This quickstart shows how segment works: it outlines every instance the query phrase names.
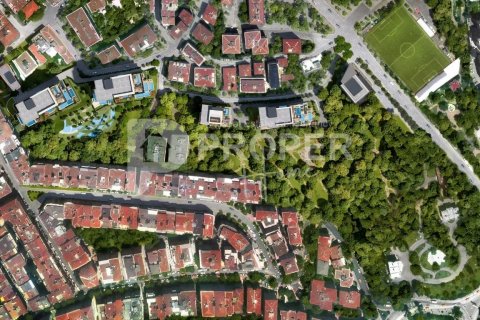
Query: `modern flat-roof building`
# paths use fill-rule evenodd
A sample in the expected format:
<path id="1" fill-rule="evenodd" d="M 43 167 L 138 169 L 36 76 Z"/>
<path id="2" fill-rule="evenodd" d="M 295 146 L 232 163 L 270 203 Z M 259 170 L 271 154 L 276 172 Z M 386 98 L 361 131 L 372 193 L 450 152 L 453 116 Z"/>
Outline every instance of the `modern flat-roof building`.
<path id="1" fill-rule="evenodd" d="M 311 57 L 300 62 L 302 69 L 304 73 L 308 73 L 312 71 L 317 70 L 321 68 L 321 60 L 322 56 L 323 55 L 319 54 L 318 55 Z"/>
<path id="2" fill-rule="evenodd" d="M 259 107 L 258 110 L 259 110 L 260 128 L 265 129 L 269 129 L 276 128 L 284 126 L 293 125 L 293 120 L 292 109 L 288 106 L 281 106 L 279 107 Z"/>
<path id="3" fill-rule="evenodd" d="M 354 103 L 359 103 L 364 100 L 371 90 L 371 85 L 355 64 L 351 63 L 348 67 L 341 81 L 341 87 L 343 90 Z"/>
<path id="4" fill-rule="evenodd" d="M 33 95 L 29 98 L 16 104 L 16 108 L 18 112 L 18 117 L 21 123 L 27 126 L 30 126 L 37 123 L 39 117 L 43 114 L 50 114 L 57 109 L 62 110 L 75 103 L 76 94 L 73 88 L 66 85 L 64 81 L 60 81 L 60 82 Z"/>
<path id="5" fill-rule="evenodd" d="M 87 49 L 94 45 L 102 40 L 102 38 L 97 32 L 93 24 L 83 8 L 81 7 L 66 16 L 67 20 L 83 44 Z"/>
<path id="6" fill-rule="evenodd" d="M 202 104 L 202 107 L 200 119 L 200 123 L 206 125 L 216 125 L 221 126 L 230 124 L 231 120 L 231 107 L 216 107 L 209 105 Z"/>
<path id="7" fill-rule="evenodd" d="M 277 89 L 280 87 L 280 83 L 279 66 L 277 62 L 270 62 L 272 63 L 268 63 L 267 67 L 268 77 L 268 81 L 271 89 Z"/>
<path id="8" fill-rule="evenodd" d="M 158 163 L 183 164 L 186 160 L 188 156 L 189 146 L 189 139 L 188 135 L 180 132 L 164 132 L 163 136 L 150 135 L 147 139 L 146 144 L 145 157 L 146 161 Z"/>
<path id="9" fill-rule="evenodd" d="M 95 90 L 94 88 L 93 106 L 99 106 L 104 105 L 112 103 L 114 99 L 118 98 L 122 98 L 133 95 L 135 91 L 132 75 L 130 74 L 126 74 L 109 78 L 96 80 L 94 82 Z"/>
<path id="10" fill-rule="evenodd" d="M 30 126 L 36 123 L 40 115 L 48 112 L 53 110 L 57 105 L 57 104 L 51 91 L 49 87 L 32 96 L 28 99 L 15 105 L 18 112 L 18 117 L 21 123 L 25 125 Z"/>
<path id="11" fill-rule="evenodd" d="M 29 51 L 26 51 L 22 53 L 22 54 L 12 61 L 21 79 L 24 80 L 35 71 L 38 67 L 38 63 L 30 53 Z"/>
<path id="12" fill-rule="evenodd" d="M 21 89 L 21 86 L 13 72 L 8 64 L 3 64 L 5 65 L 0 66 L 0 76 L 12 91 L 16 91 Z"/>

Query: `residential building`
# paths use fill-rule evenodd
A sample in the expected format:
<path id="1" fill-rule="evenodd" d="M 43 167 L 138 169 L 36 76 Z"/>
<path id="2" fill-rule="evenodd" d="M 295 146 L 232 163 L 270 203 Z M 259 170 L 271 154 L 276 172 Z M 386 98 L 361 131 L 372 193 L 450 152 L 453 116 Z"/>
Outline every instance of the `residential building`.
<path id="1" fill-rule="evenodd" d="M 350 291 L 344 289 L 340 289 L 342 290 L 339 290 L 339 304 L 344 307 L 346 308 L 353 309 L 357 309 L 360 307 L 361 301 L 361 294 L 357 291 L 352 290 Z"/>
<path id="2" fill-rule="evenodd" d="M 252 69 L 250 63 L 240 63 L 238 66 L 238 73 L 240 78 L 247 78 L 252 76 Z"/>
<path id="3" fill-rule="evenodd" d="M 278 89 L 280 86 L 280 81 L 279 66 L 277 62 L 269 62 L 267 66 L 268 75 L 267 79 L 271 89 Z"/>
<path id="4" fill-rule="evenodd" d="M 176 286 L 176 288 L 162 288 L 162 292 L 156 295 L 147 293 L 147 304 L 149 311 L 149 319 L 164 319 L 172 315 L 176 315 L 184 317 L 191 316 L 197 316 L 197 306 L 196 291 L 192 288 L 177 288 L 180 286 Z"/>
<path id="5" fill-rule="evenodd" d="M 267 89 L 267 84 L 264 78 L 240 78 L 240 92 L 243 93 L 266 93 Z"/>
<path id="6" fill-rule="evenodd" d="M 135 92 L 132 74 L 126 74 L 103 79 L 99 79 L 94 81 L 94 91 L 93 96 L 94 106 L 99 106 L 113 103 L 114 99 L 121 99 L 127 97 L 132 96 Z"/>
<path id="7" fill-rule="evenodd" d="M 200 267 L 202 269 L 213 271 L 220 271 L 222 268 L 223 263 L 222 258 L 222 253 L 220 249 L 204 250 L 199 249 L 199 253 Z"/>
<path id="8" fill-rule="evenodd" d="M 205 125 L 220 126 L 227 126 L 232 122 L 231 113 L 231 107 L 216 107 L 209 105 L 203 104 L 200 117 L 200 123 Z"/>
<path id="9" fill-rule="evenodd" d="M 161 0 L 161 21 L 162 25 L 167 26 L 171 26 L 175 24 L 175 13 L 178 7 L 178 0 Z"/>
<path id="10" fill-rule="evenodd" d="M 168 65 L 168 73 L 167 77 L 169 81 L 182 82 L 180 83 L 188 84 L 190 81 L 190 74 L 191 66 L 189 63 L 183 62 L 174 61 L 170 61 Z"/>
<path id="11" fill-rule="evenodd" d="M 213 40 L 214 36 L 213 32 L 204 24 L 202 22 L 198 22 L 194 28 L 193 27 L 192 34 L 193 38 L 197 40 L 199 42 L 205 44 L 203 45 L 208 45 Z"/>
<path id="12" fill-rule="evenodd" d="M 227 67 L 222 67 L 222 71 L 223 85 L 222 90 L 225 91 L 231 91 L 235 92 L 238 91 L 237 76 L 236 66 L 229 66 Z"/>
<path id="13" fill-rule="evenodd" d="M 120 44 L 123 48 L 128 56 L 132 58 L 148 49 L 152 47 L 158 39 L 157 35 L 155 33 L 150 26 L 151 25 L 146 24 L 122 40 L 121 39 Z"/>
<path id="14" fill-rule="evenodd" d="M 307 102 L 301 102 L 303 103 L 290 104 L 275 106 L 258 107 L 259 112 L 260 128 L 263 129 L 269 129 L 287 126 L 305 126 L 310 125 L 313 121 L 314 113 L 313 108 L 309 106 Z M 298 227 L 294 229 L 289 230 L 293 233 L 298 232 Z"/>
<path id="15" fill-rule="evenodd" d="M 90 12 L 93 13 L 100 13 L 104 14 L 106 11 L 106 4 L 107 6 L 106 0 L 90 0 L 86 5 Z"/>
<path id="16" fill-rule="evenodd" d="M 302 60 L 300 64 L 304 73 L 308 73 L 313 71 L 318 70 L 322 68 L 321 63 L 322 56 L 323 55 L 319 54 L 318 55 Z"/>
<path id="17" fill-rule="evenodd" d="M 91 305 L 87 305 L 87 306 L 75 309 L 71 311 L 67 312 L 60 312 L 55 316 L 55 320 L 75 320 L 79 319 L 84 320 L 95 320 L 94 313 L 95 313 Z"/>
<path id="18" fill-rule="evenodd" d="M 98 265 L 100 280 L 103 285 L 115 283 L 125 280 L 122 269 L 122 262 L 119 256 L 119 252 L 113 252 L 115 253 L 100 255 L 98 258 Z"/>
<path id="19" fill-rule="evenodd" d="M 134 280 L 147 274 L 147 270 L 145 264 L 141 248 L 139 246 L 138 248 L 127 250 L 121 252 L 121 256 L 123 268 L 122 267 L 123 276 L 125 280 Z"/>
<path id="20" fill-rule="evenodd" d="M 278 300 L 275 298 L 266 298 L 264 299 L 263 318 L 266 320 L 277 320 L 278 316 Z"/>
<path id="21" fill-rule="evenodd" d="M 152 275 L 164 273 L 168 272 L 171 270 L 169 265 L 167 249 L 163 247 L 164 248 L 156 248 L 146 251 L 147 260 L 149 272 Z"/>
<path id="22" fill-rule="evenodd" d="M 219 290 L 221 289 L 213 290 L 200 290 L 201 308 L 202 317 L 211 317 L 222 318 L 234 315 L 235 314 L 243 314 L 244 294 L 243 287 L 240 288 Z"/>
<path id="23" fill-rule="evenodd" d="M 209 88 L 215 88 L 216 86 L 216 75 L 215 68 L 213 67 L 195 67 L 194 72 L 194 86 L 198 87 Z"/>
<path id="24" fill-rule="evenodd" d="M 311 304 L 319 307 L 320 309 L 328 311 L 333 311 L 333 305 L 337 300 L 337 289 L 333 288 L 327 286 L 324 280 L 317 280 L 315 279 L 311 281 L 310 302 Z"/>
<path id="25" fill-rule="evenodd" d="M 202 19 L 208 24 L 214 27 L 217 21 L 218 15 L 217 9 L 210 3 L 208 3 L 205 7 L 202 15 Z"/>
<path id="26" fill-rule="evenodd" d="M 28 2 L 22 9 L 21 11 L 22 11 L 24 16 L 27 21 L 32 17 L 34 13 L 38 11 L 40 9 L 39 5 L 37 5 L 35 1 L 31 0 L 33 1 Z"/>
<path id="27" fill-rule="evenodd" d="M 253 76 L 258 77 L 265 77 L 266 72 L 265 69 L 265 64 L 262 60 L 262 62 L 254 62 L 253 65 Z"/>
<path id="28" fill-rule="evenodd" d="M 194 17 L 193 15 L 188 9 L 182 8 L 178 15 L 178 16 L 183 23 L 187 26 L 189 27 L 193 22 L 194 21 Z"/>
<path id="29" fill-rule="evenodd" d="M 223 34 L 222 37 L 222 53 L 227 55 L 232 54 L 240 54 L 241 52 L 241 36 L 237 34 Z"/>
<path id="30" fill-rule="evenodd" d="M 238 252 L 243 252 L 250 246 L 250 242 L 246 236 L 242 233 L 232 227 L 224 225 L 220 227 L 220 231 L 219 235 L 220 239 L 221 239 L 229 243 L 230 246 Z"/>
<path id="31" fill-rule="evenodd" d="M 302 311 L 288 310 L 281 310 L 280 313 L 280 320 L 307 320 L 307 315 L 306 313 Z"/>
<path id="32" fill-rule="evenodd" d="M 54 85 L 36 93 L 26 100 L 18 102 L 15 106 L 18 112 L 17 117 L 21 123 L 27 126 L 31 126 L 38 122 L 40 116 L 50 114 L 57 110 L 62 110 L 69 106 L 73 105 L 75 103 L 76 95 L 75 91 L 67 84 L 63 81 L 61 81 Z"/>
<path id="33" fill-rule="evenodd" d="M 108 64 L 120 58 L 121 54 L 116 45 L 113 45 L 103 50 L 97 54 L 97 58 L 100 60 L 101 64 Z"/>
<path id="34" fill-rule="evenodd" d="M 367 95 L 371 92 L 372 88 L 369 82 L 359 69 L 355 64 L 351 63 L 348 67 L 343 76 L 341 80 L 341 87 L 350 99 L 355 103 L 359 103 L 363 102 Z"/>
<path id="35" fill-rule="evenodd" d="M 0 68 L 0 76 L 10 89 L 10 90 L 15 91 L 20 90 L 21 86 L 16 77 L 10 66 L 7 64 L 3 64 Z M 1 29 L 0 32 L 1 34 Z"/>
<path id="36" fill-rule="evenodd" d="M 182 48 L 181 52 L 184 57 L 190 62 L 196 64 L 197 66 L 201 66 L 205 61 L 206 60 L 204 56 L 194 47 L 189 43 L 185 43 L 187 44 Z"/>
<path id="37" fill-rule="evenodd" d="M 248 0 L 249 19 L 249 23 L 255 25 L 264 25 L 265 23 L 265 8 L 264 0 Z"/>
<path id="38" fill-rule="evenodd" d="M 283 49 L 283 53 L 286 54 L 295 54 L 300 55 L 302 52 L 302 40 L 298 38 L 294 38 L 288 39 L 284 38 L 282 39 Z"/>
<path id="39" fill-rule="evenodd" d="M 18 14 L 30 1 L 31 0 L 4 0 L 4 3 L 11 9 L 14 14 Z"/>
<path id="40" fill-rule="evenodd" d="M 77 35 L 84 46 L 88 49 L 95 44 L 101 41 L 102 37 L 98 34 L 93 24 L 84 9 L 81 7 L 66 16 L 67 20 L 74 31 Z"/>
<path id="41" fill-rule="evenodd" d="M 40 30 L 40 32 L 31 40 L 36 46 L 41 53 L 47 55 L 52 58 L 58 55 L 64 60 L 65 64 L 69 64 L 74 61 L 74 57 L 58 34 L 52 26 L 47 25 Z"/>
<path id="42" fill-rule="evenodd" d="M 19 32 L 13 25 L 7 17 L 7 16 L 0 12 L 0 43 L 5 47 L 3 48 L 7 48 L 10 46 L 19 38 L 20 34 Z"/>
<path id="43" fill-rule="evenodd" d="M 254 314 L 258 316 L 262 316 L 262 288 L 259 287 L 255 288 L 249 286 L 246 291 L 247 309 L 246 307 L 247 314 Z"/>
<path id="44" fill-rule="evenodd" d="M 24 80 L 35 71 L 38 67 L 39 66 L 36 60 L 29 51 L 24 51 L 22 54 L 12 61 L 13 64 L 21 79 Z"/>

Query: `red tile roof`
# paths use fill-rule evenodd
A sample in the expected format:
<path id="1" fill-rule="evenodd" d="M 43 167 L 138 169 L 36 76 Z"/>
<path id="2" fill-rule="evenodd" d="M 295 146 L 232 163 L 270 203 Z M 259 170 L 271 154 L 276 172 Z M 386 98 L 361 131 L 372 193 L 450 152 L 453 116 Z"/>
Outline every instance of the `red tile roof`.
<path id="1" fill-rule="evenodd" d="M 162 0 L 161 9 L 162 24 L 166 26 L 173 25 L 175 24 L 175 13 L 178 7 L 178 0 Z"/>
<path id="2" fill-rule="evenodd" d="M 18 31 L 4 14 L 0 12 L 0 41 L 3 45 L 6 48 L 12 44 L 20 35 Z"/>
<path id="3" fill-rule="evenodd" d="M 329 288 L 325 286 L 325 281 L 313 279 L 311 283 L 310 299 L 310 303 L 317 306 L 322 310 L 333 311 L 333 305 L 337 300 L 337 290 L 333 288 Z"/>
<path id="4" fill-rule="evenodd" d="M 245 93 L 264 93 L 267 91 L 266 82 L 264 78 L 241 78 L 240 81 L 240 92 Z"/>
<path id="5" fill-rule="evenodd" d="M 99 284 L 99 280 L 97 275 L 97 271 L 91 262 L 78 270 L 80 279 L 87 289 L 90 289 L 98 286 Z"/>
<path id="6" fill-rule="evenodd" d="M 352 291 L 340 290 L 339 293 L 339 304 L 346 308 L 354 309 L 358 309 L 360 307 L 361 301 L 361 296 L 359 292 L 357 291 Z"/>
<path id="7" fill-rule="evenodd" d="M 204 62 L 206 60 L 204 56 L 194 47 L 189 43 L 187 43 L 180 52 L 185 56 L 186 59 L 195 64 L 200 67 Z"/>
<path id="8" fill-rule="evenodd" d="M 186 9 L 182 9 L 179 14 L 179 17 L 184 24 L 188 26 L 190 26 L 194 20 L 194 17 L 191 12 Z"/>
<path id="9" fill-rule="evenodd" d="M 192 36 L 198 41 L 206 45 L 207 45 L 213 40 L 214 36 L 213 32 L 206 26 L 202 23 L 200 22 L 193 28 L 192 32 Z"/>
<path id="10" fill-rule="evenodd" d="M 41 53 L 40 53 L 36 44 L 31 44 L 28 48 L 28 49 L 32 54 L 39 65 L 42 65 L 46 63 L 47 61 L 46 57 Z"/>
<path id="11" fill-rule="evenodd" d="M 70 25 L 81 41 L 86 48 L 89 48 L 103 39 L 96 31 L 94 26 L 90 20 L 84 9 L 81 7 L 66 16 L 67 19 Z"/>
<path id="12" fill-rule="evenodd" d="M 223 6 L 230 7 L 233 5 L 233 0 L 221 0 L 221 3 Z"/>
<path id="13" fill-rule="evenodd" d="M 242 314 L 244 301 L 243 296 L 243 288 L 238 289 L 221 291 L 200 291 L 202 317 L 224 317 L 231 316 L 234 314 Z"/>
<path id="14" fill-rule="evenodd" d="M 106 7 L 106 0 L 90 0 L 87 4 L 87 6 L 90 11 L 90 12 L 95 13 L 101 11 L 103 11 Z"/>
<path id="15" fill-rule="evenodd" d="M 194 86 L 199 87 L 210 88 L 214 88 L 216 85 L 216 77 L 215 68 L 211 67 L 196 67 L 194 70 Z"/>
<path id="16" fill-rule="evenodd" d="M 184 33 L 188 30 L 188 26 L 182 21 L 179 21 L 176 25 L 169 30 L 169 33 L 172 38 L 177 39 L 181 38 Z"/>
<path id="17" fill-rule="evenodd" d="M 246 63 L 244 63 L 238 65 L 238 69 L 239 77 L 241 78 L 246 77 L 250 77 L 252 76 L 252 72 L 251 65 Z"/>
<path id="18" fill-rule="evenodd" d="M 86 306 L 86 307 L 79 309 L 74 310 L 60 315 L 56 315 L 55 319 L 58 320 L 79 320 L 77 319 L 86 320 L 94 320 L 94 312 L 91 306 Z"/>
<path id="19" fill-rule="evenodd" d="M 266 320 L 277 320 L 278 314 L 278 300 L 276 299 L 265 299 L 264 302 L 264 307 L 263 318 Z"/>
<path id="20" fill-rule="evenodd" d="M 265 23 L 265 15 L 264 0 L 249 0 L 248 2 L 249 16 L 249 20 L 250 24 L 260 25 L 264 25 Z"/>
<path id="21" fill-rule="evenodd" d="M 302 40 L 297 38 L 295 39 L 284 39 L 282 40 L 283 46 L 283 53 L 286 54 L 301 54 L 302 52 Z"/>
<path id="22" fill-rule="evenodd" d="M 247 309 L 246 309 L 248 314 L 254 314 L 259 316 L 262 315 L 262 290 L 261 288 L 257 288 L 247 287 L 246 299 L 247 301 Z"/>
<path id="23" fill-rule="evenodd" d="M 213 238 L 214 232 L 215 215 L 206 213 L 203 216 L 203 225 L 202 236 L 205 238 Z"/>
<path id="24" fill-rule="evenodd" d="M 265 76 L 265 66 L 264 62 L 254 62 L 253 65 L 253 75 L 256 76 Z"/>
<path id="25" fill-rule="evenodd" d="M 275 209 L 270 210 L 266 209 L 265 210 L 257 209 L 255 212 L 255 220 L 259 222 L 266 221 L 269 223 L 273 223 L 279 220 L 279 216 L 277 210 Z"/>
<path id="26" fill-rule="evenodd" d="M 112 62 L 120 58 L 121 56 L 120 52 L 119 51 L 115 45 L 113 45 L 109 47 L 98 53 L 97 56 L 102 64 L 107 64 Z"/>
<path id="27" fill-rule="evenodd" d="M 129 57 L 133 57 L 139 53 L 150 47 L 158 40 L 157 36 L 150 26 L 147 24 L 142 27 L 119 42 Z"/>
<path id="28" fill-rule="evenodd" d="M 220 249 L 216 249 L 214 250 L 199 250 L 200 267 L 204 269 L 219 271 L 222 267 L 222 256 L 221 251 Z"/>
<path id="29" fill-rule="evenodd" d="M 250 243 L 248 239 L 241 233 L 229 227 L 225 226 L 221 229 L 220 233 L 220 237 L 227 241 L 237 252 L 241 252 L 245 250 L 248 246 Z"/>
<path id="30" fill-rule="evenodd" d="M 27 0 L 4 0 L 4 1 L 12 11 L 16 14 L 31 1 Z"/>
<path id="31" fill-rule="evenodd" d="M 269 42 L 268 38 L 261 38 L 252 49 L 252 54 L 255 55 L 268 55 L 269 53 Z"/>
<path id="32" fill-rule="evenodd" d="M 244 39 L 245 49 L 252 49 L 261 38 L 261 34 L 260 30 L 250 30 L 252 31 L 248 31 L 244 32 Z"/>
<path id="33" fill-rule="evenodd" d="M 23 14 L 24 12 L 25 18 L 27 21 L 34 13 L 40 9 L 40 8 L 34 1 L 30 1 L 27 5 L 22 8 L 22 9 Z"/>
<path id="34" fill-rule="evenodd" d="M 223 34 L 222 37 L 222 53 L 225 54 L 240 54 L 241 52 L 241 39 L 240 35 Z"/>
<path id="35" fill-rule="evenodd" d="M 170 61 L 168 65 L 168 80 L 171 81 L 181 82 L 187 85 L 190 81 L 190 72 L 191 66 L 189 63 L 173 61 Z"/>
<path id="36" fill-rule="evenodd" d="M 284 68 L 286 68 L 288 65 L 288 58 L 283 56 L 278 58 L 277 57 L 277 62 L 279 66 L 279 67 Z"/>
<path id="37" fill-rule="evenodd" d="M 74 59 L 73 55 L 66 46 L 64 42 L 61 40 L 59 35 L 50 25 L 46 25 L 43 29 L 40 30 L 41 35 L 48 41 L 50 42 L 50 45 L 54 46 L 59 55 L 60 55 L 65 62 L 67 64 L 68 64 L 72 63 Z"/>
<path id="38" fill-rule="evenodd" d="M 282 267 L 284 271 L 285 274 L 287 275 L 295 273 L 299 271 L 298 265 L 296 259 L 294 255 L 287 255 L 279 261 L 279 263 Z"/>
<path id="39" fill-rule="evenodd" d="M 306 313 L 301 311 L 288 310 L 284 310 L 280 311 L 280 316 L 281 320 L 305 320 L 307 319 L 307 315 Z"/>
<path id="40" fill-rule="evenodd" d="M 236 69 L 234 65 L 229 67 L 224 67 L 222 68 L 223 86 L 223 91 L 232 91 L 236 92 L 238 89 L 236 73 Z"/>
<path id="41" fill-rule="evenodd" d="M 211 4 L 209 2 L 205 8 L 203 13 L 202 15 L 202 19 L 207 23 L 213 26 L 215 25 L 217 21 L 218 15 L 217 9 Z"/>
<path id="42" fill-rule="evenodd" d="M 330 256 L 331 252 L 330 250 L 331 238 L 328 236 L 320 236 L 318 237 L 317 246 L 317 260 L 327 262 L 330 260 Z"/>

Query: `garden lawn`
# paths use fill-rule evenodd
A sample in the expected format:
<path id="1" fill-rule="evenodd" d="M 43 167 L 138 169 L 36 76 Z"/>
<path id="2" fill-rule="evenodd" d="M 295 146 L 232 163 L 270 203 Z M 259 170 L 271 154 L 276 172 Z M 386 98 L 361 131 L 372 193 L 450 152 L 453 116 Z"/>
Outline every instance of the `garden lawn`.
<path id="1" fill-rule="evenodd" d="M 440 50 L 419 25 L 404 6 L 400 6 L 392 12 L 368 32 L 365 39 L 368 44 L 388 66 L 404 83 L 412 92 L 417 92 L 451 63 L 447 56 Z"/>

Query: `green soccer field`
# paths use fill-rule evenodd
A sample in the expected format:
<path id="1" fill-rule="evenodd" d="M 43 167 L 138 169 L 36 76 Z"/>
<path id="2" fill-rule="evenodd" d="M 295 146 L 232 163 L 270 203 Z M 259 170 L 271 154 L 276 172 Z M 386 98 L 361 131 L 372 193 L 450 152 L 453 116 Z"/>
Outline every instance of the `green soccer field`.
<path id="1" fill-rule="evenodd" d="M 406 85 L 412 92 L 417 92 L 442 70 L 451 63 L 448 57 L 440 50 L 419 25 L 404 6 L 400 6 L 392 12 L 384 19 L 370 30 L 365 37 L 367 43 L 389 67 Z"/>

